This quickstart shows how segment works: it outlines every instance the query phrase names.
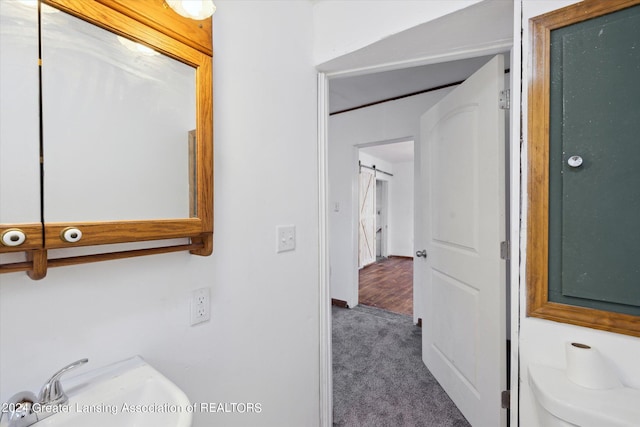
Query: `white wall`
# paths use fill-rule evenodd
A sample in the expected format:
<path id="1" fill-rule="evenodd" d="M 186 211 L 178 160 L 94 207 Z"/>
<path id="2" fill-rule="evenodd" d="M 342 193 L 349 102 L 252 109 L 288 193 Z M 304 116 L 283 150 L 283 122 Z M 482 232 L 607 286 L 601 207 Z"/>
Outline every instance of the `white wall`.
<path id="1" fill-rule="evenodd" d="M 340 212 L 332 211 L 329 217 L 329 235 L 331 275 L 330 282 L 332 298 L 344 300 L 351 306 L 355 306 L 357 299 L 357 230 L 357 203 L 358 191 L 355 178 L 357 171 L 357 146 L 370 143 L 402 139 L 418 141 L 419 116 L 453 89 L 448 88 L 335 115 L 329 118 L 328 149 L 329 203 L 333 207 L 337 201 L 340 205 Z M 419 311 L 417 307 L 414 311 L 414 316 Z"/>
<path id="2" fill-rule="evenodd" d="M 523 226 L 521 230 L 521 276 L 523 281 L 520 288 L 520 310 L 521 314 L 520 345 L 521 386 L 520 393 L 520 419 L 522 427 L 530 427 L 539 426 L 535 413 L 534 402 L 528 382 L 528 369 L 530 365 L 539 364 L 565 369 L 565 359 L 564 346 L 566 342 L 576 341 L 588 344 L 598 349 L 615 367 L 625 385 L 640 389 L 640 365 L 637 360 L 640 353 L 640 339 L 623 335 L 539 319 L 526 317 L 526 298 L 527 286 L 524 266 L 526 261 L 526 196 L 524 196 L 522 214 Z M 525 0 L 523 6 L 524 39 L 522 57 L 526 59 L 523 68 L 523 82 L 527 82 L 530 74 L 530 49 L 528 18 L 577 2 L 573 0 L 563 1 L 557 0 L 553 1 Z M 525 150 L 527 145 L 527 88 L 525 83 L 522 94 L 523 100 L 522 107 L 524 144 Z M 526 150 L 523 155 L 523 165 L 527 164 L 527 155 Z M 527 176 L 523 181 L 523 190 L 527 185 Z M 525 175 L 527 168 L 523 166 L 522 170 Z"/>
<path id="3" fill-rule="evenodd" d="M 414 226 L 414 162 L 393 163 L 393 179 L 389 186 L 389 227 L 388 242 L 389 246 L 388 251 L 389 255 L 404 256 L 413 257 L 414 251 L 413 236 Z"/>
<path id="4" fill-rule="evenodd" d="M 208 258 L 179 253 L 51 269 L 45 279 L 34 283 L 23 273 L 0 274 L 0 402 L 21 390 L 36 391 L 55 370 L 84 356 L 90 359 L 89 369 L 139 354 L 180 386 L 193 402 L 262 402 L 261 414 L 196 414 L 194 426 L 313 426 L 319 424 L 318 297 L 318 231 L 316 113 L 316 74 L 312 64 L 312 3 L 217 0 L 215 27 L 215 221 L 214 254 Z M 189 327 L 189 291 L 210 286 L 212 299 L 211 321 L 196 327 Z M 275 254 L 275 229 L 278 224 L 296 224 L 297 246 L 294 252 Z"/>
<path id="5" fill-rule="evenodd" d="M 359 160 L 363 165 L 371 167 L 375 166 L 377 169 L 382 170 L 386 172 L 393 173 L 393 164 L 389 162 L 379 158 L 360 150 L 358 157 Z M 389 176 L 381 173 L 377 173 L 376 179 L 389 180 Z"/>
<path id="6" fill-rule="evenodd" d="M 351 52 L 387 37 L 436 18 L 469 6 L 481 0 L 362 0 L 358 1 L 334 0 L 316 0 L 314 8 L 314 31 L 315 35 L 314 50 L 314 62 L 318 64 Z"/>

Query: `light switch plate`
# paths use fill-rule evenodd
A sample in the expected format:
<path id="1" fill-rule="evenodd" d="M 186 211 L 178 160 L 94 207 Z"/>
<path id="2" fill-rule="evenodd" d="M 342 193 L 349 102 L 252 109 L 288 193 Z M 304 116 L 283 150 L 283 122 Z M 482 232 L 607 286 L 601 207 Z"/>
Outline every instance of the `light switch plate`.
<path id="1" fill-rule="evenodd" d="M 277 235 L 277 241 L 276 252 L 279 253 L 287 251 L 291 251 L 295 250 L 296 243 L 295 230 L 295 225 L 282 225 L 276 227 Z"/>

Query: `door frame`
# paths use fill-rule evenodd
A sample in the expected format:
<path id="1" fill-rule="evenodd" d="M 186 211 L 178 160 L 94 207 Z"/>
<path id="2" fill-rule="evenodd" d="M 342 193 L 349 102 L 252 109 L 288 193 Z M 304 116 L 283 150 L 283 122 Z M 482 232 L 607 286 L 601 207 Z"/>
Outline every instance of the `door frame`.
<path id="1" fill-rule="evenodd" d="M 389 181 L 384 179 L 376 178 L 376 230 L 380 227 L 380 244 L 378 245 L 376 234 L 376 258 L 377 256 L 378 248 L 380 251 L 380 257 L 384 258 L 388 257 L 388 223 L 389 201 Z M 378 194 L 378 188 L 380 188 L 380 194 Z M 379 209 L 381 213 L 377 213 Z"/>
<path id="2" fill-rule="evenodd" d="M 510 425 L 514 426 L 518 425 L 519 413 L 518 409 L 519 385 L 519 339 L 520 297 L 519 258 L 520 236 L 520 210 L 521 188 L 520 184 L 521 134 L 520 118 L 521 80 L 522 76 L 520 58 L 521 53 L 520 30 L 522 23 L 518 20 L 514 20 L 514 38 L 510 46 L 498 45 L 466 52 L 468 58 L 498 53 L 496 49 L 510 50 L 510 60 L 511 80 L 509 89 L 511 93 L 511 107 L 508 113 L 508 124 L 509 128 L 507 162 L 508 202 L 508 216 L 511 220 L 507 227 L 507 238 L 510 243 L 509 252 L 507 286 L 510 290 L 510 310 L 511 346 L 509 359 L 510 365 Z M 319 415 L 320 427 L 330 427 L 333 422 L 333 401 L 331 322 L 331 302 L 330 283 L 328 215 L 329 211 L 328 186 L 329 179 L 328 170 L 328 83 L 330 79 L 338 76 L 363 74 L 389 70 L 388 63 L 365 70 L 350 70 L 328 73 L 318 72 L 318 131 L 317 148 L 318 158 L 319 280 Z M 425 65 L 424 58 L 413 61 L 404 62 L 395 69 Z M 446 55 L 430 59 L 428 63 L 451 62 L 451 57 Z M 520 16 L 520 4 L 516 1 L 514 15 Z"/>

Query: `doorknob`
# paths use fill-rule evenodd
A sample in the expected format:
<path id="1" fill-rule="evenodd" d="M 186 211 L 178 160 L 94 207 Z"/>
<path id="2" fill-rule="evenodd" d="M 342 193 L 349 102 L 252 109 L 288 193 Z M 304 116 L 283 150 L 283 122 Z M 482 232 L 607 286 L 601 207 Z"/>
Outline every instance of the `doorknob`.
<path id="1" fill-rule="evenodd" d="M 417 251 L 416 254 L 417 257 L 424 257 L 426 260 L 427 256 L 427 251 L 425 250 L 421 250 L 423 251 Z"/>
<path id="2" fill-rule="evenodd" d="M 580 167 L 583 163 L 583 161 L 582 157 L 578 155 L 570 156 L 567 162 L 570 167 L 575 168 L 576 168 Z"/>

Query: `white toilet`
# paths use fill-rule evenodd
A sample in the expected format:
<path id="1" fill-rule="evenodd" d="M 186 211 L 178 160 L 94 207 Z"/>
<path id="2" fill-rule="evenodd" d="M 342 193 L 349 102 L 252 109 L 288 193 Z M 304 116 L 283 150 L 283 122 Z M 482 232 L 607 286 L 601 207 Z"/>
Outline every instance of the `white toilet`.
<path id="1" fill-rule="evenodd" d="M 540 427 L 640 427 L 640 390 L 630 388 L 622 386 L 616 388 L 602 389 L 586 388 L 575 383 L 568 378 L 565 370 L 545 366 L 531 365 L 529 369 L 529 382 L 535 399 Z"/>

